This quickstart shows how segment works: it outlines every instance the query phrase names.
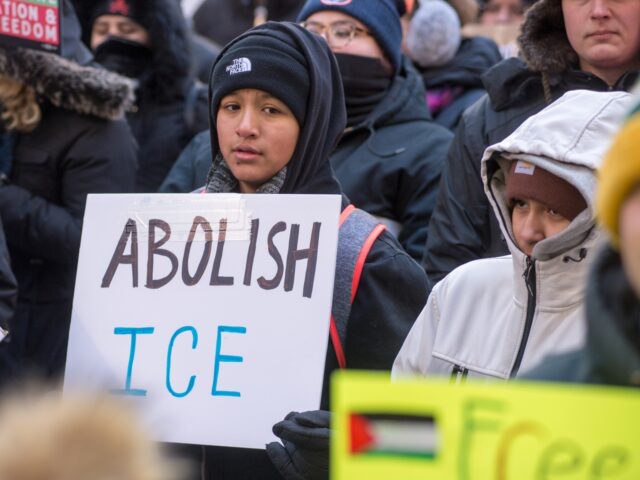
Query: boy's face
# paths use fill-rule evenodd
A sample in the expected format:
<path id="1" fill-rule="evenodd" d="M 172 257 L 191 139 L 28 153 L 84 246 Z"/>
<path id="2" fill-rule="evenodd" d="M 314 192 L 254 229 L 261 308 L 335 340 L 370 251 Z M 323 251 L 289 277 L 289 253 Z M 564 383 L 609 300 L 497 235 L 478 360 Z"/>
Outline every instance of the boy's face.
<path id="1" fill-rule="evenodd" d="M 300 130 L 297 120 L 286 104 L 265 91 L 254 89 L 239 89 L 222 98 L 217 111 L 216 126 L 221 153 L 234 176 L 238 180 L 241 193 L 253 193 L 288 164 L 295 150 Z"/>
<path id="2" fill-rule="evenodd" d="M 640 186 L 625 200 L 620 212 L 619 226 L 620 234 L 620 250 L 625 271 L 638 299 L 640 300 Z"/>
<path id="3" fill-rule="evenodd" d="M 512 203 L 511 218 L 512 216 L 512 228 L 516 243 L 519 249 L 529 257 L 532 253 L 534 246 L 539 242 L 562 231 L 569 225 L 570 221 L 566 218 L 543 204 L 537 201 L 529 199 L 514 199 Z"/>

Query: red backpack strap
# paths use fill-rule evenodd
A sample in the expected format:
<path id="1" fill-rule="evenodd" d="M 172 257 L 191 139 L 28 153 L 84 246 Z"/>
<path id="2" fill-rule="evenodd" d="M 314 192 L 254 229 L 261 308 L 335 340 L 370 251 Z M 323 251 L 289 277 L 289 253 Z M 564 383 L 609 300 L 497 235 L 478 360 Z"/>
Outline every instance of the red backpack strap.
<path id="1" fill-rule="evenodd" d="M 346 338 L 347 324 L 353 302 L 357 293 L 363 269 L 368 255 L 376 240 L 386 227 L 369 214 L 350 205 L 345 208 L 340 217 L 340 225 L 332 310 L 330 325 L 330 336 L 338 362 L 339 368 L 346 368 L 346 357 L 344 351 L 344 346 Z"/>

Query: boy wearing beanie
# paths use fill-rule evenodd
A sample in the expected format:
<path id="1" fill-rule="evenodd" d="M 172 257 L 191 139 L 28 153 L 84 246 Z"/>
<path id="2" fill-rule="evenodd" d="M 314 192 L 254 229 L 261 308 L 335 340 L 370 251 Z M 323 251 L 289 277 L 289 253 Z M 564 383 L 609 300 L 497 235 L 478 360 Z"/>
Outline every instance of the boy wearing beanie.
<path id="1" fill-rule="evenodd" d="M 233 192 L 248 194 L 341 194 L 340 186 L 333 173 L 329 158 L 344 129 L 346 117 L 340 76 L 335 58 L 324 41 L 296 24 L 268 22 L 236 38 L 224 48 L 213 67 L 209 87 L 211 166 L 205 189 L 210 194 Z M 348 206 L 348 200 L 343 197 L 343 221 L 338 240 L 338 255 L 332 312 L 333 326 L 326 334 L 329 340 L 324 372 L 324 387 L 318 410 L 287 415 L 285 419 L 274 419 L 273 431 L 282 441 L 268 444 L 265 450 L 213 447 L 205 447 L 204 478 L 219 480 L 258 479 L 326 479 L 328 475 L 329 419 L 329 376 L 337 367 L 389 370 L 405 336 L 426 300 L 426 276 L 423 270 L 371 216 Z M 362 253 L 365 259 L 360 278 L 348 308 L 343 308 L 344 292 L 352 292 L 351 279 L 356 277 L 348 258 L 358 259 Z M 372 248 L 367 252 L 358 240 L 370 242 Z M 254 412 L 247 412 L 246 421 L 250 422 Z M 289 335 L 291 343 L 301 340 Z M 266 321 L 278 312 L 271 311 Z"/>
<path id="2" fill-rule="evenodd" d="M 402 32 L 397 2 L 393 0 L 307 0 L 298 17 L 304 27 L 325 39 L 337 58 L 344 89 L 347 114 L 347 127 L 336 149 L 331 156 L 331 163 L 345 193 L 356 206 L 375 216 L 397 234 L 399 242 L 414 259 L 421 260 L 443 162 L 452 137 L 449 131 L 433 122 L 424 101 L 425 93 L 421 78 L 409 61 L 401 54 Z"/>
<path id="3" fill-rule="evenodd" d="M 598 254 L 590 273 L 586 295 L 587 334 L 585 347 L 578 351 L 552 357 L 526 376 L 531 379 L 630 386 L 640 387 L 640 140 L 640 104 L 635 108 L 623 126 L 606 156 L 598 176 L 599 180 L 596 205 L 598 221 L 608 235 L 609 242 Z"/>
<path id="4" fill-rule="evenodd" d="M 618 122 L 630 105 L 631 95 L 626 93 L 599 93 L 581 90 L 568 93 L 538 114 L 530 118 L 508 138 L 486 150 L 482 160 L 482 176 L 486 193 L 511 252 L 509 256 L 474 261 L 457 268 L 435 286 L 425 307 L 413 326 L 394 363 L 393 375 L 443 375 L 455 378 L 479 377 L 509 380 L 530 369 L 550 354 L 565 353 L 582 346 L 584 337 L 584 304 L 587 273 L 601 236 L 595 225 L 595 173 Z"/>

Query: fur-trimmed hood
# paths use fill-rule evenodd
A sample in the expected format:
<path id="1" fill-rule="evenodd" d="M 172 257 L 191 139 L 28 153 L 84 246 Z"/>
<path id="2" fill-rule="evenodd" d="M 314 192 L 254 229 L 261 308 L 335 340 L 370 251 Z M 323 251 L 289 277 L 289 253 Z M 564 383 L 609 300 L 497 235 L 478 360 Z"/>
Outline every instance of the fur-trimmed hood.
<path id="1" fill-rule="evenodd" d="M 134 93 L 135 83 L 131 80 L 105 70 L 92 67 L 82 66 L 54 54 L 15 47 L 8 49 L 0 47 L 0 73 L 23 83 L 33 88 L 38 96 L 48 101 L 55 106 L 81 114 L 90 115 L 106 119 L 115 119 L 123 116 L 125 112 L 132 109 L 134 102 Z"/>
<path id="2" fill-rule="evenodd" d="M 577 67 L 579 63 L 578 55 L 570 44 L 566 32 L 561 4 L 561 0 L 540 0 L 533 5 L 529 9 L 522 27 L 522 32 L 518 39 L 521 53 L 529 68 L 533 71 L 552 75 L 561 73 L 572 67 Z"/>
<path id="3" fill-rule="evenodd" d="M 168 103 L 184 96 L 185 86 L 190 74 L 191 61 L 190 54 L 190 45 L 187 26 L 178 2 L 174 0 L 128 0 L 136 6 L 136 11 L 146 12 L 139 22 L 148 31 L 152 45 L 153 53 L 151 66 L 147 72 L 139 79 L 141 87 L 138 93 L 155 102 Z M 76 1 L 78 16 L 82 25 L 84 42 L 89 46 L 92 27 L 93 13 L 98 5 L 104 2 L 93 0 Z"/>

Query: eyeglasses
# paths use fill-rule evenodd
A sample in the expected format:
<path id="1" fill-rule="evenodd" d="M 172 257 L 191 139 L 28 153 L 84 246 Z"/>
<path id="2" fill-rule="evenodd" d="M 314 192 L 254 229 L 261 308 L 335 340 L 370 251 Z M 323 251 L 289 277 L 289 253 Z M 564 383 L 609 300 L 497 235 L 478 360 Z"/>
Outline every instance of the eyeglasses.
<path id="1" fill-rule="evenodd" d="M 313 33 L 323 36 L 329 45 L 334 48 L 345 48 L 357 35 L 372 35 L 369 31 L 361 28 L 352 23 L 344 21 L 331 23 L 328 27 L 323 24 L 316 22 L 310 22 L 306 21 L 299 24 L 304 28 Z"/>

